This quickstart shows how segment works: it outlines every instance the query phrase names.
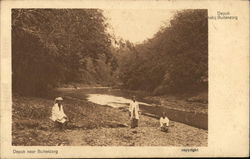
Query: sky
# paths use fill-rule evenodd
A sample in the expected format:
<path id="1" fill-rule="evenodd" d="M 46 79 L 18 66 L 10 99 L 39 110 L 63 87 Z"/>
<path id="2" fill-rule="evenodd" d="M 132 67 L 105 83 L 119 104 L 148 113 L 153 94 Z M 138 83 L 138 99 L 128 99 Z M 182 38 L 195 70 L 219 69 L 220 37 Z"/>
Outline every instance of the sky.
<path id="1" fill-rule="evenodd" d="M 172 10 L 164 10 L 136 9 L 116 9 L 112 10 L 104 10 L 104 15 L 107 19 L 107 21 L 110 25 L 109 33 L 114 34 L 116 38 L 121 38 L 125 40 L 129 40 L 131 42 L 136 43 L 140 43 L 149 38 L 152 38 L 155 33 L 165 24 L 168 25 L 172 17 L 175 12 Z"/>

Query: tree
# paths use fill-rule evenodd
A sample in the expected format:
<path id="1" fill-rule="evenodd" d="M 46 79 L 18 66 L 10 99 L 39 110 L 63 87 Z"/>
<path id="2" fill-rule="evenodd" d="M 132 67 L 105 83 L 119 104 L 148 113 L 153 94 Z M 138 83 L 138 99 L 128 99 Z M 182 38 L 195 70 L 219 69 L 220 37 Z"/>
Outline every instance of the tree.
<path id="1" fill-rule="evenodd" d="M 49 88 L 54 87 L 62 83 L 79 82 L 86 81 L 85 77 L 88 75 L 95 76 L 88 71 L 86 60 L 84 60 L 89 58 L 94 63 L 102 63 L 99 58 L 104 61 L 103 67 L 106 67 L 105 71 L 110 77 L 116 66 L 116 60 L 111 52 L 111 43 L 110 36 L 106 31 L 107 24 L 101 10 L 97 9 L 12 9 L 12 44 L 13 88 L 16 91 L 20 93 L 31 94 L 38 94 L 43 93 Z M 92 69 L 101 69 L 98 66 Z"/>
<path id="2" fill-rule="evenodd" d="M 169 26 L 162 27 L 155 35 L 154 37 L 141 44 L 134 46 L 134 49 L 129 49 L 129 56 L 137 54 L 136 60 L 130 58 L 125 64 L 121 65 L 121 78 L 126 88 L 142 89 L 143 90 L 152 91 L 156 94 L 162 94 L 170 92 L 177 92 L 190 91 L 194 89 L 207 88 L 207 82 L 201 82 L 203 78 L 207 79 L 208 75 L 208 31 L 207 10 L 182 10 L 184 11 L 177 12 L 171 21 Z"/>

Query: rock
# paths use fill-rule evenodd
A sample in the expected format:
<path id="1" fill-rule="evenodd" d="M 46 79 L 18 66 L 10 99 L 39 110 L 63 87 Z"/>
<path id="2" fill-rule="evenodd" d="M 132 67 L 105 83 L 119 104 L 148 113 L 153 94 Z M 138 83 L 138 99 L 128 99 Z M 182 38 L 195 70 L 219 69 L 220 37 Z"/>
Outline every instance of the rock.
<path id="1" fill-rule="evenodd" d="M 31 120 L 18 120 L 17 122 L 16 120 L 16 125 L 17 127 L 21 127 L 34 128 L 39 126 L 39 123 L 37 121 Z"/>

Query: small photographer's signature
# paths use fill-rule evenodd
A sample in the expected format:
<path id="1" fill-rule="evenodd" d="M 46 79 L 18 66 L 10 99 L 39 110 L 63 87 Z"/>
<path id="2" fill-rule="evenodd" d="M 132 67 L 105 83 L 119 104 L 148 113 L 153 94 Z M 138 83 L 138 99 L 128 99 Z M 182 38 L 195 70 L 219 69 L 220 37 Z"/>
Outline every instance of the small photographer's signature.
<path id="1" fill-rule="evenodd" d="M 181 150 L 181 151 L 186 152 L 197 152 L 198 150 L 198 148 L 184 148 L 182 149 Z"/>

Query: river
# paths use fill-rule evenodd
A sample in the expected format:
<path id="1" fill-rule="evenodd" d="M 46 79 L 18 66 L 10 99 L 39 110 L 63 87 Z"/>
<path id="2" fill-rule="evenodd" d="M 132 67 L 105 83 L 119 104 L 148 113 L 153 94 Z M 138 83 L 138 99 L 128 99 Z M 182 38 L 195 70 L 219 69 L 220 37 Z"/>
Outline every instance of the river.
<path id="1" fill-rule="evenodd" d="M 94 103 L 102 105 L 107 105 L 115 108 L 122 107 L 127 107 L 128 105 L 128 104 L 133 100 L 122 97 L 120 97 L 112 95 L 102 94 L 87 94 L 87 100 Z M 145 105 L 150 106 L 150 104 L 142 102 L 137 102 L 141 105 Z"/>
<path id="2" fill-rule="evenodd" d="M 60 91 L 62 91 L 68 95 L 68 96 L 89 101 L 100 105 L 110 106 L 116 108 L 125 107 L 126 109 L 131 101 L 131 97 L 135 95 L 138 102 L 143 115 L 152 116 L 150 117 L 158 118 L 161 116 L 162 112 L 166 112 L 167 115 L 169 119 L 175 121 L 187 124 L 195 127 L 204 129 L 208 129 L 208 116 L 207 114 L 199 113 L 188 112 L 179 110 L 171 109 L 158 104 L 159 103 L 153 103 L 144 99 L 144 97 L 148 96 L 147 94 L 124 90 L 117 89 L 113 89 L 108 87 L 85 87 L 80 89 L 64 88 L 60 89 Z M 178 101 L 175 102 L 178 104 Z"/>

